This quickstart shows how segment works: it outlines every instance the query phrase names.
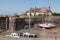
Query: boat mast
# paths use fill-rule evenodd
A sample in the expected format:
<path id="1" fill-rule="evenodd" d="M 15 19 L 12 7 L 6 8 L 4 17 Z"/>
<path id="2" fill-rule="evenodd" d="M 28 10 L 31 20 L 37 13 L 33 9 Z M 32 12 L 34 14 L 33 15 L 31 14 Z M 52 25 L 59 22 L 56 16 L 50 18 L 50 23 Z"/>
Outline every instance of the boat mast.
<path id="1" fill-rule="evenodd" d="M 31 11 L 29 11 L 29 30 L 30 28 L 30 17 Z"/>
<path id="2" fill-rule="evenodd" d="M 43 22 L 43 13 L 42 15 L 42 24 Z"/>

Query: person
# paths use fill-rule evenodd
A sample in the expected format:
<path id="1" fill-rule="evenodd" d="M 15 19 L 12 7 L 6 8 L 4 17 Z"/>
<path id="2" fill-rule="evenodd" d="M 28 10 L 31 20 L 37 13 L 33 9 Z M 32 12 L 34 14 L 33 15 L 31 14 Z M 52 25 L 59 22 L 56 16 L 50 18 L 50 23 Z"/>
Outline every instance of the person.
<path id="1" fill-rule="evenodd" d="M 26 32 L 30 32 L 30 30 L 28 26 L 26 26 L 24 27 L 25 31 Z"/>

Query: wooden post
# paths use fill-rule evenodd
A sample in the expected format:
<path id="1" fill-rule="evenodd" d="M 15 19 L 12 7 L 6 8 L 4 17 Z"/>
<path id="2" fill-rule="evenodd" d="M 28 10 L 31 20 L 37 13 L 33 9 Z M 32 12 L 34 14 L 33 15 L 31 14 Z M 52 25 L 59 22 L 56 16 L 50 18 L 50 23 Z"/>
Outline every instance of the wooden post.
<path id="1" fill-rule="evenodd" d="M 7 16 L 6 18 L 6 31 L 7 29 Z"/>
<path id="2" fill-rule="evenodd" d="M 15 30 L 14 25 L 15 20 L 12 18 L 10 18 L 9 21 L 9 30 L 12 32 L 16 31 Z"/>

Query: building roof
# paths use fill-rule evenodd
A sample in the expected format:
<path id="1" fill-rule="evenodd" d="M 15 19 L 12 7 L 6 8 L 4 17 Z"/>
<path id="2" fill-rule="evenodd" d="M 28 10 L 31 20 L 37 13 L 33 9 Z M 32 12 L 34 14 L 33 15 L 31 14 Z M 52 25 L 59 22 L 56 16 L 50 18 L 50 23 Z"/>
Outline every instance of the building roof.
<path id="1" fill-rule="evenodd" d="M 44 7 L 40 8 L 34 7 L 36 8 L 31 8 L 26 12 L 29 13 L 27 12 L 37 13 L 35 12 L 40 13 L 46 13 L 51 12 L 49 13 L 53 12 L 50 10 L 50 6 L 48 7 Z"/>

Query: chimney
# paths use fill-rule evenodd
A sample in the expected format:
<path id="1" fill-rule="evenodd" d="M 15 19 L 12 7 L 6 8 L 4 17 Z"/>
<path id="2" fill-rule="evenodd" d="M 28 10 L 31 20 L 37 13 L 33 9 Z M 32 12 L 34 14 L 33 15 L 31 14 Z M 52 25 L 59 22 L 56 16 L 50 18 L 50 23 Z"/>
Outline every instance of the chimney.
<path id="1" fill-rule="evenodd" d="M 31 12 L 33 8 L 32 9 L 31 7 L 29 12 L 31 13 Z"/>
<path id="2" fill-rule="evenodd" d="M 37 8 L 36 6 L 35 9 Z"/>
<path id="3" fill-rule="evenodd" d="M 48 6 L 49 11 L 50 10 L 50 6 Z"/>
<path id="4" fill-rule="evenodd" d="M 32 9 L 34 8 L 30 8 L 30 10 Z"/>

